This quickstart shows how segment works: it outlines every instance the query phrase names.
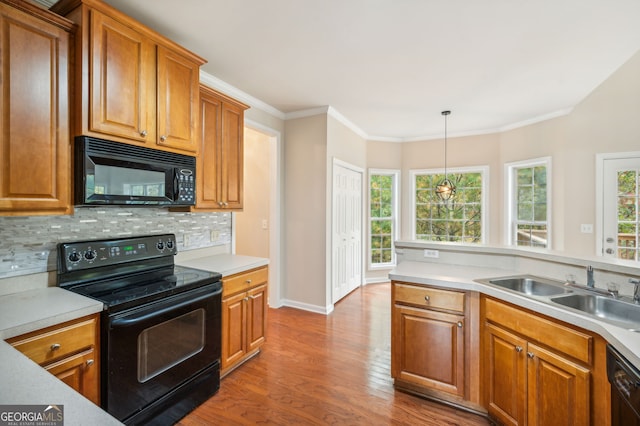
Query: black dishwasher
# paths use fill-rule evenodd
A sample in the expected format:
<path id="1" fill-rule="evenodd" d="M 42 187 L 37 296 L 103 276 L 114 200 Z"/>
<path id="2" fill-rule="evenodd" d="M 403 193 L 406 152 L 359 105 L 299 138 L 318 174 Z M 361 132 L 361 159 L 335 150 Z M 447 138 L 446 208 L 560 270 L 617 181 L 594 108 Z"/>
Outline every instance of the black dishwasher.
<path id="1" fill-rule="evenodd" d="M 611 345 L 607 345 L 607 373 L 608 379 L 611 385 L 611 408 L 612 426 L 640 426 L 640 371 L 636 368 L 615 349 Z"/>

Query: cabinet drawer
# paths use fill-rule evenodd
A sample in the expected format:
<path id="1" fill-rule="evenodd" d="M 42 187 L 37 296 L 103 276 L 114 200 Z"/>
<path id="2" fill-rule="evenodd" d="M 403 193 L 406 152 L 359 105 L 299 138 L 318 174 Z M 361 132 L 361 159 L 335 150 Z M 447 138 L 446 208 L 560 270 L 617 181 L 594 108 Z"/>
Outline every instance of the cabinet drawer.
<path id="1" fill-rule="evenodd" d="M 66 323 L 60 326 L 56 326 L 7 340 L 10 344 L 35 362 L 42 365 L 48 362 L 80 351 L 95 345 L 97 322 L 95 318 L 91 318 L 83 321 L 71 323 Z"/>
<path id="2" fill-rule="evenodd" d="M 258 285 L 266 283 L 268 280 L 268 268 L 265 267 L 234 275 L 227 278 L 223 278 L 223 297 L 229 296 L 240 292 L 245 291 Z"/>
<path id="3" fill-rule="evenodd" d="M 433 309 L 444 310 L 464 313 L 465 294 L 462 292 L 438 289 L 394 282 L 394 301 L 398 303 L 403 303 Z"/>
<path id="4" fill-rule="evenodd" d="M 592 363 L 592 352 L 593 338 L 589 335 L 563 325 L 529 313 L 512 306 L 491 299 L 485 298 L 485 315 L 487 320 L 501 325 L 523 335 L 528 339 L 541 343 L 583 362 L 588 364 Z"/>

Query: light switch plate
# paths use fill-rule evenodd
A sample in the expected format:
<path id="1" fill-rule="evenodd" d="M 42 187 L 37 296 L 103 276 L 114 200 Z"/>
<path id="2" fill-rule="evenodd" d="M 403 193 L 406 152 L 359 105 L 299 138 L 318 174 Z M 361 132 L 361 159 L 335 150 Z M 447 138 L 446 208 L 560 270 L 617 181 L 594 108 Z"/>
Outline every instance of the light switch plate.
<path id="1" fill-rule="evenodd" d="M 425 249 L 423 254 L 425 258 L 439 258 L 439 251 L 437 250 L 429 249 Z"/>
<path id="2" fill-rule="evenodd" d="M 581 224 L 581 228 L 580 228 L 582 233 L 593 233 L 593 225 L 591 224 Z"/>

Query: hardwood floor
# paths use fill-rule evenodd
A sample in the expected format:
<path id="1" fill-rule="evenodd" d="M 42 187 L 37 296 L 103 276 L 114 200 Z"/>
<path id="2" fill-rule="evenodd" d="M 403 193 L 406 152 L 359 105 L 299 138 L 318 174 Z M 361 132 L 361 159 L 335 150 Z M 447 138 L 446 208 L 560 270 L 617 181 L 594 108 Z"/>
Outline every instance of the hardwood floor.
<path id="1" fill-rule="evenodd" d="M 390 375 L 390 283 L 369 285 L 355 291 L 336 305 L 333 313 L 327 316 L 290 308 L 270 309 L 268 313 L 268 329 L 267 342 L 260 354 L 224 378 L 218 393 L 179 422 L 182 426 L 205 425 L 251 425 L 255 424 L 300 425 L 490 425 L 487 420 L 479 416 L 432 402 L 394 389 Z"/>

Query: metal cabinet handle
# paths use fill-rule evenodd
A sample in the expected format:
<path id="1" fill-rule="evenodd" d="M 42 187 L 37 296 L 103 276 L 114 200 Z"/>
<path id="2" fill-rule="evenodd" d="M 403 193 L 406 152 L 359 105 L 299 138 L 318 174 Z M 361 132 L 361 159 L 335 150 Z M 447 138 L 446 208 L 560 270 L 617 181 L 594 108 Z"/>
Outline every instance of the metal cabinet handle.
<path id="1" fill-rule="evenodd" d="M 430 297 L 429 295 L 425 295 L 424 298 L 425 302 L 429 302 L 430 301 Z"/>
<path id="2" fill-rule="evenodd" d="M 52 350 L 50 351 L 55 351 L 60 349 L 61 345 L 57 343 L 53 344 L 52 344 L 50 348 Z"/>
<path id="3" fill-rule="evenodd" d="M 527 356 L 532 359 L 533 359 L 535 355 L 533 355 L 535 354 L 531 352 L 527 352 Z"/>
<path id="4" fill-rule="evenodd" d="M 457 324 L 458 328 L 462 328 L 463 326 L 463 325 L 462 321 L 458 321 Z"/>
<path id="5" fill-rule="evenodd" d="M 162 142 L 165 142 L 167 138 L 167 136 L 166 135 L 162 135 L 160 138 L 161 143 Z"/>
<path id="6" fill-rule="evenodd" d="M 92 359 L 90 359 L 86 361 L 86 366 L 88 367 L 94 364 L 94 360 Z"/>
<path id="7" fill-rule="evenodd" d="M 252 282 L 252 280 L 251 279 L 247 279 L 246 282 L 247 284 L 251 284 Z"/>
<path id="8" fill-rule="evenodd" d="M 142 130 L 140 133 L 140 136 L 145 137 L 146 137 L 148 133 L 147 132 L 146 130 Z"/>
<path id="9" fill-rule="evenodd" d="M 520 353 L 521 351 L 522 353 L 523 349 L 521 346 L 516 346 L 515 348 L 516 352 Z"/>
<path id="10" fill-rule="evenodd" d="M 250 298 L 246 297 L 242 300 L 244 301 L 248 301 L 249 299 Z"/>

